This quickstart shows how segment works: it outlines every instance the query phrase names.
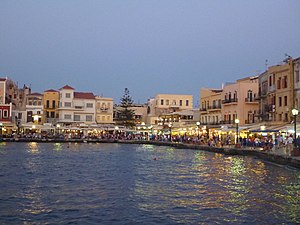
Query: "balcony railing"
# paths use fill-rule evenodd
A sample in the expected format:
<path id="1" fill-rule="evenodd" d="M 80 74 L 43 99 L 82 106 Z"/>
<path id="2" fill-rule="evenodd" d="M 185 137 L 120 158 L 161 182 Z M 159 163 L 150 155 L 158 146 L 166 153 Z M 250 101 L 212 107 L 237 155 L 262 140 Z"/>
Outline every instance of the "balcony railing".
<path id="1" fill-rule="evenodd" d="M 245 102 L 248 103 L 258 103 L 258 99 L 256 98 L 245 98 Z"/>
<path id="2" fill-rule="evenodd" d="M 221 109 L 221 105 L 214 105 L 212 106 L 208 106 L 208 110 Z"/>
<path id="3" fill-rule="evenodd" d="M 238 102 L 238 99 L 237 98 L 233 98 L 231 99 L 226 99 L 222 100 L 222 104 L 238 103 L 236 102 Z"/>

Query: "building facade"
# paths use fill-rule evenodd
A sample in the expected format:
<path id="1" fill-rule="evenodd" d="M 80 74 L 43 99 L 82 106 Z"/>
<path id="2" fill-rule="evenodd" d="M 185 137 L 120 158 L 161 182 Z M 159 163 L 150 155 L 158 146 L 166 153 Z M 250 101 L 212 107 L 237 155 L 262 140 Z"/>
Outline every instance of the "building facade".
<path id="1" fill-rule="evenodd" d="M 99 96 L 97 96 L 95 97 L 96 105 L 96 123 L 99 124 L 113 124 L 113 99 L 111 98 L 107 98 Z"/>
<path id="2" fill-rule="evenodd" d="M 38 124 L 42 124 L 43 108 L 43 103 L 42 105 L 43 99 L 43 95 L 39 93 L 30 93 L 32 94 L 28 94 L 27 97 L 26 102 L 27 100 L 26 107 L 26 121 L 27 123 L 32 122 Z"/>
<path id="3" fill-rule="evenodd" d="M 44 109 L 43 116 L 43 123 L 47 123 L 50 124 L 55 125 L 59 116 L 58 112 L 59 102 L 59 92 L 55 90 L 51 89 L 44 91 L 43 98 L 43 111 Z"/>
<path id="4" fill-rule="evenodd" d="M 94 94 L 90 92 L 75 92 L 75 89 L 67 85 L 66 85 L 60 89 L 59 88 L 60 102 L 58 110 L 59 118 L 57 122 L 65 126 L 75 125 L 76 126 L 84 124 L 85 125 L 94 124 L 96 123 L 95 118 L 95 103 L 96 103 Z"/>
<path id="5" fill-rule="evenodd" d="M 287 123 L 292 121 L 291 111 L 294 106 L 294 81 L 293 76 L 294 78 L 293 61 L 289 60 L 281 65 L 272 66 L 268 68 L 268 91 L 266 95 L 266 110 L 269 116 L 269 120 L 275 123 Z"/>
<path id="6" fill-rule="evenodd" d="M 300 73 L 300 58 L 298 58 L 294 60 L 294 100 L 295 100 L 294 104 L 294 108 L 298 108 L 296 109 L 300 110 Z"/>
<path id="7" fill-rule="evenodd" d="M 235 119 L 239 119 L 239 123 L 242 125 L 254 123 L 258 122 L 259 101 L 258 100 L 258 76 L 252 76 L 254 77 L 249 77 L 237 80 L 235 83 L 229 83 L 224 86 L 223 91 L 221 95 L 222 101 L 222 116 L 223 118 L 222 123 L 227 124 L 235 124 Z"/>
<path id="8" fill-rule="evenodd" d="M 201 88 L 200 93 L 200 120 L 201 124 L 206 125 L 214 125 L 219 124 L 222 119 L 221 106 L 222 106 L 221 101 L 222 93 L 223 89 L 217 89 Z"/>
<path id="9" fill-rule="evenodd" d="M 148 113 L 147 123 L 152 124 L 156 124 L 161 123 L 161 117 L 165 115 L 168 115 L 175 112 L 179 112 L 185 110 L 192 110 L 193 108 L 193 96 L 191 95 L 187 95 L 165 94 L 158 94 L 154 99 L 150 99 L 148 102 L 147 115 Z M 165 121 L 163 123 L 167 122 L 169 121 Z"/>

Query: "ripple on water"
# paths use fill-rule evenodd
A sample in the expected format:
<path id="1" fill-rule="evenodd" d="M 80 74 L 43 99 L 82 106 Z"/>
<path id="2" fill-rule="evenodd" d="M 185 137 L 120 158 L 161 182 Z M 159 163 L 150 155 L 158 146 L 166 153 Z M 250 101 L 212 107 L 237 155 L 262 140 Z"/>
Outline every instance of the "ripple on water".
<path id="1" fill-rule="evenodd" d="M 68 145 L 47 143 L 13 143 L 0 147 L 0 180 L 1 184 L 0 201 L 0 224 L 48 224 L 177 224 L 293 224 L 300 223 L 300 172 L 264 162 L 250 157 L 230 157 L 218 154 L 185 149 L 177 149 L 161 146 L 139 145 L 101 144 L 72 144 Z M 158 160 L 153 160 L 154 155 Z"/>

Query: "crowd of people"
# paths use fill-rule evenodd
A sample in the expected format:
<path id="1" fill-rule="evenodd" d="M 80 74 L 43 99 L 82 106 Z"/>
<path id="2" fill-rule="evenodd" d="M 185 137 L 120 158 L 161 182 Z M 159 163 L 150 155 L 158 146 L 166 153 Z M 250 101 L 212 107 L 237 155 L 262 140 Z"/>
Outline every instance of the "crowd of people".
<path id="1" fill-rule="evenodd" d="M 56 133 L 57 134 L 49 133 L 38 133 L 16 134 L 9 135 L 3 136 L 4 138 L 23 139 L 30 139 L 35 140 L 42 139 L 67 140 L 75 139 L 86 140 L 146 140 L 151 141 L 174 142 L 191 144 L 204 145 L 212 147 L 224 147 L 233 145 L 237 147 L 246 148 L 260 148 L 267 151 L 270 151 L 274 149 L 279 148 L 285 147 L 287 154 L 290 154 L 294 146 L 300 149 L 300 138 L 299 134 L 294 141 L 293 135 L 288 135 L 284 138 L 282 135 L 278 135 L 275 139 L 270 136 L 259 136 L 239 137 L 236 141 L 235 137 L 229 136 L 222 136 L 214 135 L 210 137 L 202 135 L 198 136 L 180 135 L 160 134 L 136 133 L 116 132 L 110 133 L 104 132 L 96 134 L 90 133 L 85 135 L 81 132 L 77 133 L 74 133 L 66 133 L 62 134 Z"/>

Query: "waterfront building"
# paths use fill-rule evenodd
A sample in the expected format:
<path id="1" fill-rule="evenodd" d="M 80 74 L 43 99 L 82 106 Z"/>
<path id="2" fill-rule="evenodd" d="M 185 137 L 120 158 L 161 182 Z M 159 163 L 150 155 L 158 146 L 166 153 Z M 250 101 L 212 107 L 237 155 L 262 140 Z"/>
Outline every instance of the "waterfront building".
<path id="1" fill-rule="evenodd" d="M 223 90 L 221 89 L 217 89 L 201 88 L 200 91 L 200 119 L 201 125 L 215 125 L 219 124 L 222 119 L 221 106 L 221 100 L 222 96 L 221 95 Z"/>
<path id="2" fill-rule="evenodd" d="M 268 114 L 268 119 L 274 124 L 279 123 L 288 123 L 292 121 L 292 115 L 291 111 L 294 106 L 294 81 L 293 77 L 294 72 L 293 67 L 293 60 L 289 58 L 289 59 L 285 60 L 283 64 L 279 65 L 271 66 L 268 69 L 268 90 L 266 96 L 266 111 Z"/>
<path id="3" fill-rule="evenodd" d="M 6 77 L 7 78 L 0 78 L 0 123 L 1 135 L 2 133 L 2 128 L 5 127 L 4 129 L 6 129 L 6 127 L 12 127 L 12 121 L 13 99 L 15 86 L 16 86 L 14 82 L 10 79 Z"/>
<path id="4" fill-rule="evenodd" d="M 269 93 L 269 87 L 270 87 L 268 83 L 269 78 L 269 74 L 267 70 L 259 75 L 258 81 L 259 83 L 259 92 L 258 96 L 259 102 L 259 112 L 258 110 L 259 117 L 259 121 L 262 122 L 268 122 L 271 120 L 270 111 L 267 99 L 267 93 Z M 273 107 L 271 107 L 271 110 L 273 110 Z"/>
<path id="5" fill-rule="evenodd" d="M 300 110 L 300 73 L 300 57 L 294 60 L 294 100 L 295 100 L 294 104 L 294 108 L 298 108 L 296 109 Z"/>
<path id="6" fill-rule="evenodd" d="M 59 93 L 57 90 L 49 89 L 50 90 L 45 90 L 43 96 L 43 123 L 52 124 L 50 125 L 55 125 L 59 116 L 58 112 L 59 102 Z"/>
<path id="7" fill-rule="evenodd" d="M 39 93 L 29 93 L 26 97 L 26 123 L 30 123 L 31 122 L 35 124 L 42 124 L 43 106 L 42 101 L 43 103 L 43 95 Z"/>
<path id="8" fill-rule="evenodd" d="M 101 96 L 97 96 L 95 97 L 96 105 L 96 123 L 99 124 L 113 124 L 113 99 L 111 98 L 106 98 Z"/>
<path id="9" fill-rule="evenodd" d="M 95 103 L 96 103 L 94 94 L 90 92 L 75 92 L 75 89 L 67 85 L 66 85 L 60 89 L 59 88 L 60 102 L 58 110 L 59 118 L 57 122 L 64 126 L 85 126 L 91 124 L 95 124 Z"/>
<path id="10" fill-rule="evenodd" d="M 191 95 L 163 94 L 157 94 L 155 98 L 149 100 L 148 102 L 147 115 L 148 113 L 147 122 L 149 124 L 157 124 L 162 123 L 162 125 L 166 124 L 173 121 L 174 122 L 174 118 L 164 118 L 167 116 L 173 113 L 178 112 L 185 110 L 192 110 L 193 108 L 193 96 Z"/>
<path id="11" fill-rule="evenodd" d="M 235 119 L 239 119 L 240 125 L 250 124 L 258 122 L 258 116 L 257 118 L 259 107 L 259 102 L 257 97 L 258 95 L 258 76 L 253 76 L 237 80 L 235 83 L 226 83 L 221 93 L 222 105 L 222 123 L 227 124 L 235 124 Z"/>

